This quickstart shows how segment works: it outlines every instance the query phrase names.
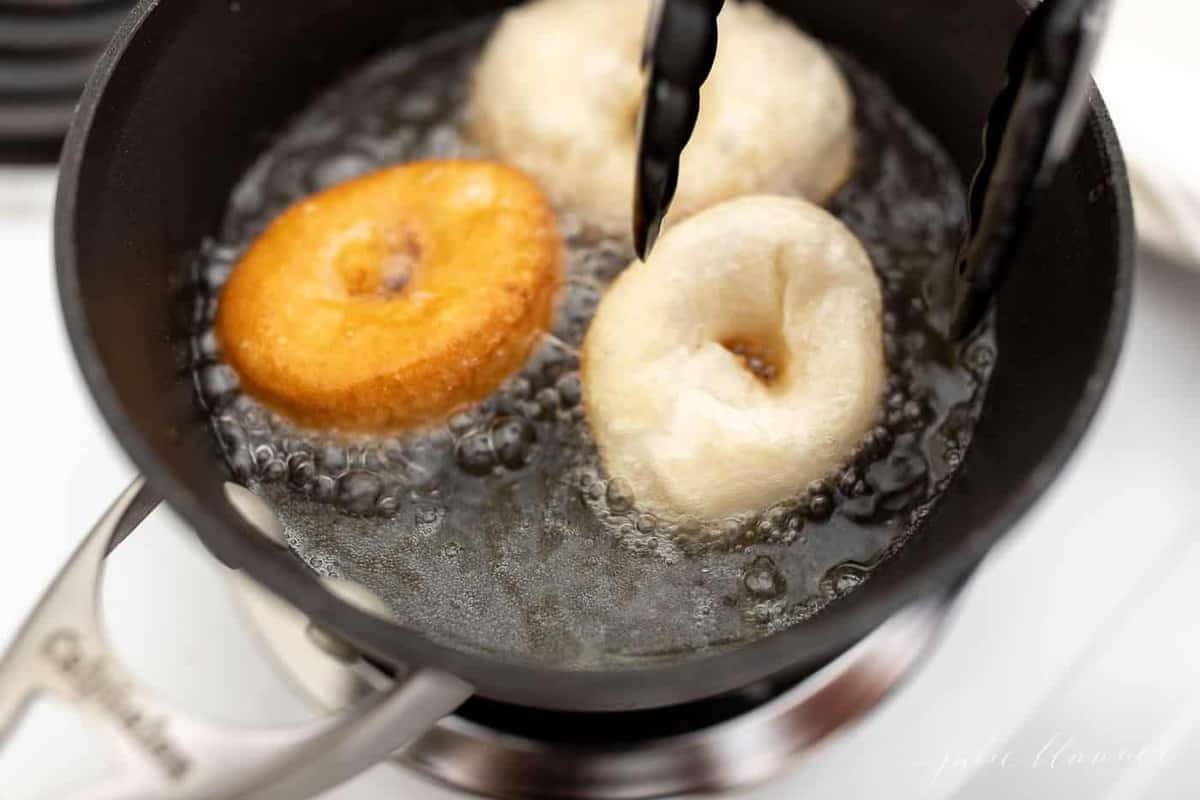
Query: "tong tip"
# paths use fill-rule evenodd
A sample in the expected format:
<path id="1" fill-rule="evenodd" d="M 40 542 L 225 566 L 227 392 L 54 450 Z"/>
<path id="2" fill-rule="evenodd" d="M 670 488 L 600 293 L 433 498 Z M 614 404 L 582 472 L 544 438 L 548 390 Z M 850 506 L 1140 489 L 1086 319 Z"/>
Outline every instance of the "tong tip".
<path id="1" fill-rule="evenodd" d="M 679 174 L 679 158 L 693 131 L 699 112 L 699 92 L 713 65 L 717 43 L 717 17 L 725 0 L 657 0 L 652 8 L 647 27 L 644 62 L 648 72 L 645 96 L 639 120 L 637 165 L 633 215 L 633 238 L 637 255 L 644 260 L 654 245 L 676 190 Z"/>
<path id="2" fill-rule="evenodd" d="M 644 261 L 654 246 L 661 231 L 662 224 L 672 199 L 673 191 L 668 191 L 666 186 L 658 186 L 657 191 L 650 187 L 657 182 L 646 179 L 645 168 L 639 168 L 636 184 L 633 217 L 633 233 L 635 250 L 638 258 Z"/>

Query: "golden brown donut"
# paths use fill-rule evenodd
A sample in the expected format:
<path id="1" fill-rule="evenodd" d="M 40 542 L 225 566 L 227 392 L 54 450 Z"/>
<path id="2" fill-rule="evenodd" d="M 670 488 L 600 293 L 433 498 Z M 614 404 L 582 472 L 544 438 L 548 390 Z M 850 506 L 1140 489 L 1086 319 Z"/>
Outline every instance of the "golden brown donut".
<path id="1" fill-rule="evenodd" d="M 250 247 L 235 268 L 220 297 L 216 330 L 222 351 L 252 396 L 303 425 L 357 432 L 379 432 L 405 428 L 445 418 L 461 407 L 485 398 L 524 363 L 535 340 L 549 327 L 562 271 L 562 246 L 553 212 L 539 187 L 521 172 L 491 161 L 423 161 L 386 169 L 335 186 L 296 203 L 281 214 Z"/>

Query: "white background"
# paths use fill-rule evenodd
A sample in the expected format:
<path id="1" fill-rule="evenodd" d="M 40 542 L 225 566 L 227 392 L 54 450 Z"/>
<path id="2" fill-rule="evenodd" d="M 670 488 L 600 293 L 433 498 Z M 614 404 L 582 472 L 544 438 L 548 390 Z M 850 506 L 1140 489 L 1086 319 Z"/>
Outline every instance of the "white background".
<path id="1" fill-rule="evenodd" d="M 1052 493 L 1003 544 L 967 588 L 943 639 L 922 670 L 870 717 L 798 763 L 793 774 L 746 797 L 937 798 L 1167 798 L 1200 796 L 1200 549 L 1197 542 L 1200 496 L 1200 274 L 1143 256 L 1139 267 L 1133 321 L 1124 358 L 1099 422 Z M 80 381 L 63 333 L 52 274 L 48 235 L 53 176 L 46 170 L 0 170 L 0 257 L 5 283 L 0 298 L 0 498 L 4 506 L 0 559 L 0 644 L 7 640 L 86 529 L 135 473 L 99 420 Z M 223 575 L 169 511 L 159 511 L 113 556 L 103 596 L 112 639 L 132 670 L 199 714 L 241 723 L 296 721 L 311 713 L 274 673 L 239 620 Z M 1199 12 L 1191 0 L 1130 0 L 1120 4 L 1100 77 L 1120 126 L 1140 164 L 1150 165 L 1176 153 L 1172 177 L 1181 180 L 1200 166 L 1191 149 L 1200 138 L 1190 95 L 1173 92 L 1199 74 L 1191 46 Z M 104 742 L 92 740 L 67 710 L 41 703 L 0 755 L 0 800 L 48 797 L 52 789 L 81 785 L 106 767 Z M 453 797 L 389 766 L 382 766 L 326 796 L 341 800 Z"/>

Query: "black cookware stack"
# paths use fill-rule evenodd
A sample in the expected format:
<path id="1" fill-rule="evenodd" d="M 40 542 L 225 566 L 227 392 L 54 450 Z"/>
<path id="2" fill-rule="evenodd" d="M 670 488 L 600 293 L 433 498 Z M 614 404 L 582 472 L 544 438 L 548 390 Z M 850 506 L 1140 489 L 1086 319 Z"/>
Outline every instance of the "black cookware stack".
<path id="1" fill-rule="evenodd" d="M 0 0 L 0 160 L 46 160 L 54 157 L 69 124 L 77 99 L 100 53 L 131 6 L 133 0 Z"/>

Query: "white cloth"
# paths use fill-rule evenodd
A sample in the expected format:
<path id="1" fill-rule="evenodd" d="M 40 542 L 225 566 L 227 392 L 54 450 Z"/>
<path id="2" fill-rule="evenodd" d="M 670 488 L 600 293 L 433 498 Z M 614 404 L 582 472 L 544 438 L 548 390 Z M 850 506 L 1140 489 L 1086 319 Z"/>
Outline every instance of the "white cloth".
<path id="1" fill-rule="evenodd" d="M 1200 158 L 1195 151 L 1200 138 L 1200 105 L 1193 100 L 1195 78 L 1200 72 L 1200 50 L 1193 39 L 1200 22 L 1200 5 L 1193 0 L 1116 0 L 1109 28 L 1096 71 L 1097 81 L 1115 122 L 1131 172 L 1139 232 L 1143 244 L 1178 263 L 1200 270 Z"/>

